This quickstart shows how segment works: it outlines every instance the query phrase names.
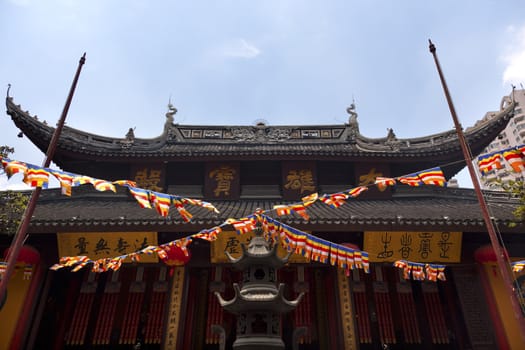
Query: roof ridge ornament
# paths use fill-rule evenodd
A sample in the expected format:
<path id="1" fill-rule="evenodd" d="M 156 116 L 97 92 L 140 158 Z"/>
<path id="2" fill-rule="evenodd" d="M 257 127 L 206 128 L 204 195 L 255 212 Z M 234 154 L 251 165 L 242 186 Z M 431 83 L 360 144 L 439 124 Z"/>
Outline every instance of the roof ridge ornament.
<path id="1" fill-rule="evenodd" d="M 399 151 L 400 149 L 401 143 L 397 138 L 392 128 L 387 128 L 388 133 L 386 138 L 385 145 L 389 146 L 393 151 Z"/>
<path id="2" fill-rule="evenodd" d="M 345 110 L 350 116 L 348 121 L 349 131 L 347 136 L 347 140 L 351 145 L 355 145 L 357 142 L 357 137 L 359 133 L 359 127 L 357 119 L 358 115 L 356 111 L 355 112 L 356 109 L 355 100 L 353 100 L 349 107 Z"/>
<path id="3" fill-rule="evenodd" d="M 122 149 L 129 149 L 133 145 L 135 141 L 135 137 L 134 132 L 135 128 L 129 128 L 129 129 L 125 136 L 125 139 L 120 141 L 120 142 Z"/>
<path id="4" fill-rule="evenodd" d="M 171 98 L 170 96 L 169 102 L 167 106 L 168 110 L 165 115 L 166 116 L 166 120 L 164 126 L 164 135 L 166 135 L 166 141 L 170 144 L 175 143 L 177 140 L 176 132 L 175 129 L 176 129 L 174 121 L 174 115 L 178 112 L 177 108 L 175 108 L 171 102 Z"/>
<path id="5" fill-rule="evenodd" d="M 172 124 L 174 121 L 174 116 L 178 111 L 173 105 L 170 100 L 167 106 L 168 107 L 168 111 L 166 114 L 166 123 Z"/>
<path id="6" fill-rule="evenodd" d="M 353 101 L 350 106 L 346 109 L 346 112 L 350 115 L 348 123 L 351 126 L 356 128 L 358 132 L 359 128 L 357 118 L 358 117 L 358 113 L 355 111 L 356 109 L 355 101 Z"/>

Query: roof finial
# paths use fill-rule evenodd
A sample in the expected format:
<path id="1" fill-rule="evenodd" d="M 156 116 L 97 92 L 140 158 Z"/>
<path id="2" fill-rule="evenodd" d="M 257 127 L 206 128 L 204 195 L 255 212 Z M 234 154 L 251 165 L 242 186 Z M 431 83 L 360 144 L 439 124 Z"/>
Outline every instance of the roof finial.
<path id="1" fill-rule="evenodd" d="M 392 128 L 387 128 L 387 141 L 393 141 L 397 139 L 397 138 Z"/>
<path id="2" fill-rule="evenodd" d="M 356 110 L 355 100 L 356 99 L 352 98 L 352 103 L 346 110 L 347 112 L 350 116 L 348 124 L 352 126 L 358 127 L 357 118 L 358 115 L 355 110 Z"/>
<path id="3" fill-rule="evenodd" d="M 436 52 L 436 48 L 434 44 L 432 43 L 431 39 L 428 39 L 429 43 L 429 48 L 430 52 L 434 54 Z"/>
<path id="4" fill-rule="evenodd" d="M 173 123 L 174 119 L 173 115 L 174 116 L 177 112 L 177 109 L 172 105 L 171 101 L 171 97 L 170 95 L 168 106 L 168 111 L 166 114 L 166 119 L 167 117 L 166 123 Z"/>
<path id="5" fill-rule="evenodd" d="M 11 97 L 9 95 L 9 94 L 11 86 L 10 82 L 9 84 L 8 82 L 7 94 L 7 98 Z"/>

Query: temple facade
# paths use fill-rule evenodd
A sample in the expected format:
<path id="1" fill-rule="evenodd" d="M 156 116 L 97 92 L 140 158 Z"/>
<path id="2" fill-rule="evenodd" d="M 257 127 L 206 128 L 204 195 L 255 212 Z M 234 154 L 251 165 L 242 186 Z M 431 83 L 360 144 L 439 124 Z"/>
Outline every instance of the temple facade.
<path id="1" fill-rule="evenodd" d="M 154 209 L 142 208 L 126 186 L 116 186 L 116 191 L 98 191 L 91 182 L 71 188 L 71 196 L 63 195 L 60 188 L 44 190 L 31 220 L 28 238 L 16 273 L 9 282 L 8 297 L 0 312 L 3 328 L 0 334 L 0 349 L 230 349 L 254 343 L 246 332 L 279 334 L 279 349 L 521 349 L 525 347 L 504 290 L 477 198 L 472 190 L 426 183 L 410 186 L 397 180 L 431 169 L 439 169 L 448 181 L 466 165 L 454 130 L 416 138 L 399 139 L 391 128 L 384 138 L 370 138 L 360 134 L 356 111 L 350 106 L 348 122 L 340 125 L 271 126 L 261 123 L 250 126 L 178 125 L 175 107 L 169 106 L 161 136 L 150 139 L 139 139 L 131 128 L 124 137 L 104 137 L 65 126 L 52 161 L 64 172 L 111 182 L 128 178 L 147 193 L 166 194 L 171 200 L 163 216 Z M 250 229 L 241 232 L 234 224 L 247 217 L 264 217 L 264 224 L 278 225 L 352 251 L 369 253 L 365 268 L 352 268 L 324 258 L 313 259 L 268 232 L 282 265 L 253 274 L 237 270 L 232 262 L 244 256 L 255 233 Z M 518 204 L 503 193 L 485 192 L 491 215 L 511 260 L 525 258 L 524 224 L 515 222 L 512 212 Z M 114 257 L 185 239 L 183 254 L 175 248 L 167 258 L 148 253 L 127 261 L 116 271 L 93 272 L 91 267 L 50 269 L 63 256 L 86 256 L 93 260 Z M 479 154 L 505 127 L 514 114 L 515 103 L 509 100 L 495 116 L 466 130 L 466 137 L 473 154 Z M 28 113 L 7 96 L 7 114 L 26 137 L 45 153 L 54 129 Z M 399 260 L 444 266 L 445 281 L 405 279 L 404 270 L 393 266 Z M 264 322 L 255 315 L 265 315 L 255 301 L 273 299 Z M 261 280 L 279 287 L 279 298 L 264 296 L 271 288 L 252 281 Z M 278 301 L 297 301 L 285 312 L 269 312 L 279 309 Z M 186 238 L 215 229 L 215 239 Z M 12 237 L 0 234 L 0 249 L 7 250 Z M 216 210 L 182 203 L 210 202 Z M 517 285 L 524 284 L 525 277 L 515 275 Z"/>

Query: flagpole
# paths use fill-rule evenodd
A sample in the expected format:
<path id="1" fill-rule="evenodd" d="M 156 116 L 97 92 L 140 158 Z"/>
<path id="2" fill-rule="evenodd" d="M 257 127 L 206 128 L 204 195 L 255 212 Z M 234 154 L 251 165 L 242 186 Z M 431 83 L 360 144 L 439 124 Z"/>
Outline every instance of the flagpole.
<path id="1" fill-rule="evenodd" d="M 14 270 L 15 265 L 22 246 L 26 238 L 29 225 L 39 197 L 42 189 L 41 187 L 36 187 L 32 193 L 17 230 L 16 236 L 9 249 L 6 269 L 0 282 L 0 309 L 4 307 L 7 297 L 7 288 L 8 282 Z M 48 147 L 42 167 L 48 168 L 53 158 L 63 126 L 74 94 L 81 70 L 86 58 L 86 52 L 80 59 L 79 64 L 61 115 Z"/>
<path id="2" fill-rule="evenodd" d="M 448 88 L 437 57 L 435 45 L 429 39 L 429 49 L 433 56 L 443 88 L 456 130 L 465 161 L 468 169 L 483 216 L 494 252 L 495 252 L 497 264 L 503 278 L 505 290 L 511 301 L 513 311 L 519 327 L 522 338 L 525 340 L 525 321 L 518 298 L 514 290 L 509 268 L 504 259 L 504 251 L 498 240 L 493 223 L 490 217 L 487 204 L 481 190 L 478 178 L 475 172 L 463 131 L 462 127 L 457 116 Z"/>

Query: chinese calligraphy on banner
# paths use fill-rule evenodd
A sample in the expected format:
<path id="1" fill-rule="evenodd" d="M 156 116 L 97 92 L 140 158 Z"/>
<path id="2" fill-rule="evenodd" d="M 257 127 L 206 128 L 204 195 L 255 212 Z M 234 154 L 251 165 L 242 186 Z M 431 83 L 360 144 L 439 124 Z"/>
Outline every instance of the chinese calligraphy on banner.
<path id="1" fill-rule="evenodd" d="M 364 250 L 369 253 L 369 258 L 371 262 L 392 262 L 398 260 L 407 260 L 419 262 L 459 262 L 461 255 L 461 248 L 462 232 L 403 232 L 375 231 L 366 231 L 364 235 Z"/>
<path id="2" fill-rule="evenodd" d="M 211 248 L 211 263 L 229 263 L 230 261 L 224 252 L 227 251 L 232 257 L 237 258 L 241 257 L 242 250 L 241 243 L 245 244 L 247 249 L 251 238 L 255 235 L 252 233 L 248 233 L 240 235 L 233 231 L 223 231 L 217 238 L 217 240 L 211 242 L 210 246 Z M 301 255 L 296 254 L 292 254 L 289 261 L 293 263 L 307 263 L 310 262 Z M 287 252 L 280 244 L 277 249 L 277 254 L 280 258 L 286 256 Z"/>
<path id="3" fill-rule="evenodd" d="M 110 258 L 131 253 L 144 248 L 150 245 L 157 245 L 157 232 L 86 232 L 84 233 L 57 233 L 59 256 L 87 256 L 91 259 Z M 157 254 L 148 255 L 144 253 L 141 257 L 141 262 L 158 262 Z M 125 260 L 126 263 L 131 260 Z"/>

